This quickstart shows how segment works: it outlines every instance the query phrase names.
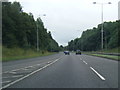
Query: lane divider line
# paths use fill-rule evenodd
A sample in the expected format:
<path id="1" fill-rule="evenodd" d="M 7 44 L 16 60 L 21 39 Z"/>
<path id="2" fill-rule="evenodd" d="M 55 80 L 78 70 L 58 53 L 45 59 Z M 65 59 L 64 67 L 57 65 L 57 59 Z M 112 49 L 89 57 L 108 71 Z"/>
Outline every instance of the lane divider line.
<path id="1" fill-rule="evenodd" d="M 6 85 L 1 88 L 0 89 L 6 88 L 22 80 L 38 72 L 51 65 L 58 61 L 58 60 L 62 58 L 59 58 L 55 60 L 51 63 L 50 63 L 39 69 L 34 71 L 31 73 L 23 77 L 12 82 Z"/>
<path id="2" fill-rule="evenodd" d="M 87 64 L 87 62 L 83 60 L 84 63 Z"/>
<path id="3" fill-rule="evenodd" d="M 82 60 L 81 57 L 80 60 Z"/>
<path id="4" fill-rule="evenodd" d="M 105 78 L 97 72 L 94 68 L 90 67 L 90 69 L 94 72 L 95 72 L 104 82 Z"/>

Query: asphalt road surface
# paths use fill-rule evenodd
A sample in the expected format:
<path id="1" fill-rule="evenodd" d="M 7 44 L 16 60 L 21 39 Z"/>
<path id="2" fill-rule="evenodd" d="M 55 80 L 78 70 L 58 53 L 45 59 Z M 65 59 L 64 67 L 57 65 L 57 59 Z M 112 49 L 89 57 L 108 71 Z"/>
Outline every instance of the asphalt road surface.
<path id="1" fill-rule="evenodd" d="M 3 65 L 2 82 L 3 88 L 118 88 L 118 61 L 102 58 L 93 56 L 83 55 L 75 55 L 75 53 L 71 53 L 70 55 L 63 55 L 65 54 L 61 52 L 58 54 L 48 56 L 35 58 L 20 60 L 16 61 L 4 62 Z"/>

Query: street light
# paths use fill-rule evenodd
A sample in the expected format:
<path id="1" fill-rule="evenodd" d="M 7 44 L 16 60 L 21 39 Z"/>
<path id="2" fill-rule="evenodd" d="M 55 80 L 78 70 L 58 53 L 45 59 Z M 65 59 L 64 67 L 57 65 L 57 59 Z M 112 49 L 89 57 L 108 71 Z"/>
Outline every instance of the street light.
<path id="1" fill-rule="evenodd" d="M 101 20 L 102 24 L 101 31 L 101 48 L 103 51 L 103 37 L 104 39 L 103 34 L 103 23 L 104 25 L 103 20 L 103 5 L 108 4 L 113 4 L 111 2 L 105 3 L 101 3 L 93 2 L 93 4 L 100 4 L 101 6 Z"/>
<path id="2" fill-rule="evenodd" d="M 84 50 L 82 48 L 82 40 L 81 42 L 82 38 L 80 41 L 80 50 Z M 76 30 L 80 32 L 82 31 L 80 30 Z M 80 39 L 82 37 L 81 35 Z M 78 38 L 79 38 L 79 37 L 78 36 Z"/>
<path id="3" fill-rule="evenodd" d="M 36 24 L 37 24 L 37 51 L 39 51 L 39 38 L 38 27 L 38 20 Z M 46 14 L 41 15 L 44 16 L 46 16 Z M 40 16 L 40 15 L 39 14 L 39 16 Z"/>

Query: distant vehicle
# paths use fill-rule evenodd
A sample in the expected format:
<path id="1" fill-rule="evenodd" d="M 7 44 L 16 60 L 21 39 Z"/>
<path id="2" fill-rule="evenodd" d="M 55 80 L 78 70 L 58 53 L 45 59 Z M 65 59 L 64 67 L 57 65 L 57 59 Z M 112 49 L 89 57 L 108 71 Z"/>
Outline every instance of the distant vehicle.
<path id="1" fill-rule="evenodd" d="M 80 50 L 76 50 L 76 55 L 79 55 L 77 54 L 81 55 L 81 51 Z"/>
<path id="2" fill-rule="evenodd" d="M 68 51 L 64 51 L 65 56 L 66 55 L 69 55 L 71 53 Z"/>

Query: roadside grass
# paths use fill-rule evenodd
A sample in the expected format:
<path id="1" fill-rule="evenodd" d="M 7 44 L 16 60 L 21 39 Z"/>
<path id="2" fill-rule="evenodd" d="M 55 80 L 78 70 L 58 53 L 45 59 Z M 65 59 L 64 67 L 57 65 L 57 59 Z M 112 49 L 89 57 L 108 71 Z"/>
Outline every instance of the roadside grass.
<path id="1" fill-rule="evenodd" d="M 101 57 L 110 59 L 119 60 L 120 60 L 120 56 L 107 55 L 97 54 L 88 54 L 91 55 Z"/>
<path id="2" fill-rule="evenodd" d="M 97 54 L 100 53 L 120 53 L 119 49 L 120 51 L 120 47 L 116 48 L 107 50 L 104 50 L 100 51 L 102 50 L 98 51 L 89 51 L 81 52 L 84 54 L 96 56 L 110 59 L 119 60 L 120 60 L 120 56 L 109 55 Z"/>
<path id="3" fill-rule="evenodd" d="M 82 52 L 85 54 L 86 53 L 90 54 L 88 53 L 96 53 L 100 52 L 105 53 L 120 53 L 120 47 L 116 48 L 110 49 L 105 50 L 107 49 L 96 51 L 86 51 Z"/>
<path id="4" fill-rule="evenodd" d="M 109 53 L 120 53 L 119 49 L 120 51 L 120 47 L 117 47 L 119 48 L 115 48 L 106 50 L 104 50 L 100 52 Z"/>
<path id="5" fill-rule="evenodd" d="M 30 49 L 26 50 L 19 48 L 14 48 L 10 49 L 8 48 L 2 47 L 2 61 L 4 62 L 5 61 L 9 61 L 23 59 L 31 58 L 43 56 L 46 56 L 51 55 L 56 53 L 50 52 L 45 51 L 43 52 L 39 51 L 38 53 L 37 51 Z"/>

